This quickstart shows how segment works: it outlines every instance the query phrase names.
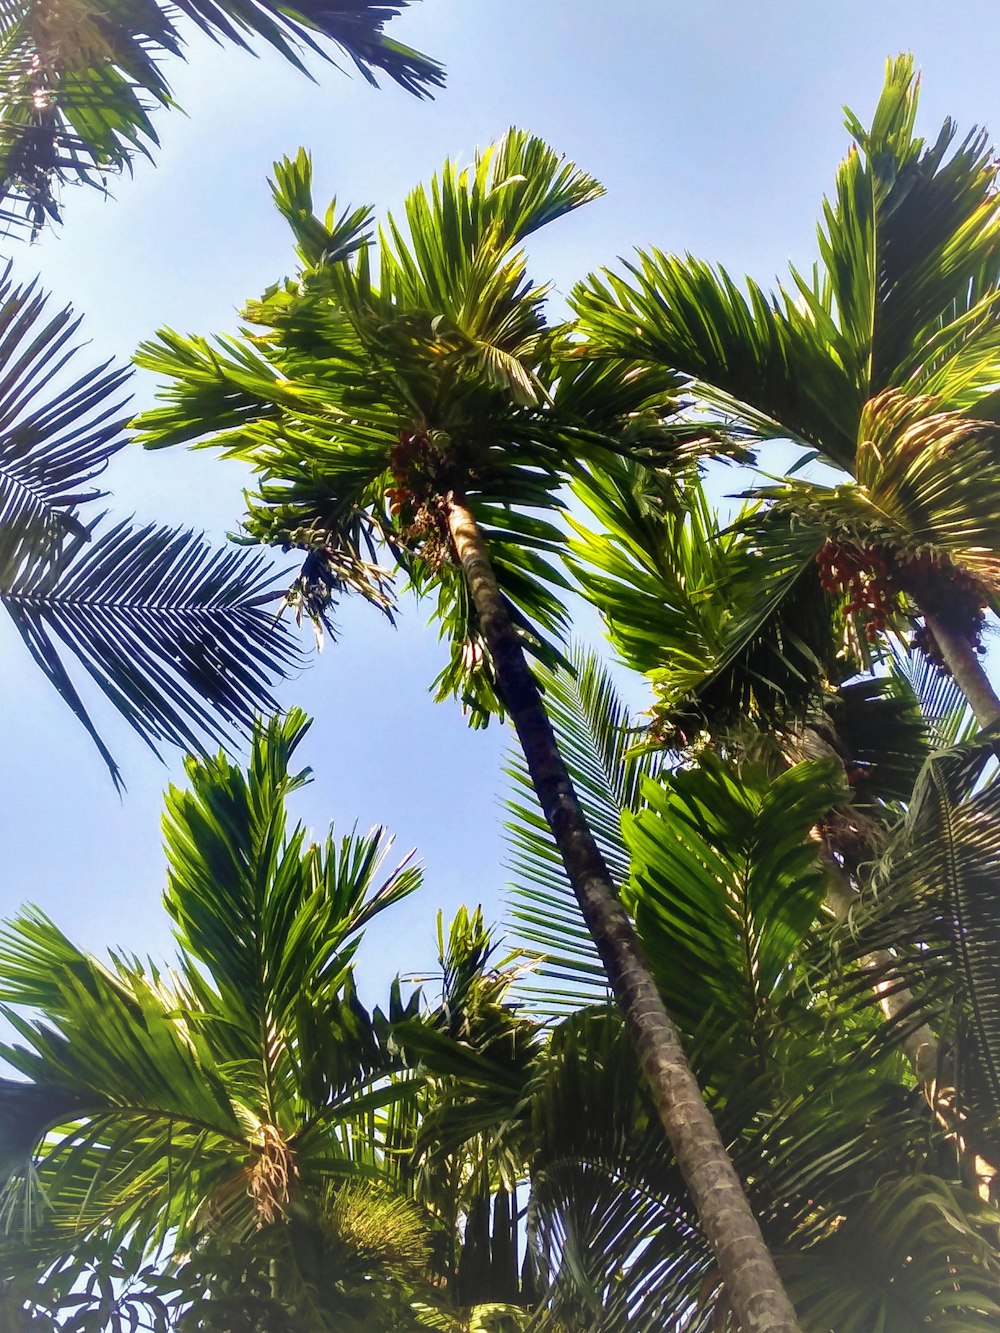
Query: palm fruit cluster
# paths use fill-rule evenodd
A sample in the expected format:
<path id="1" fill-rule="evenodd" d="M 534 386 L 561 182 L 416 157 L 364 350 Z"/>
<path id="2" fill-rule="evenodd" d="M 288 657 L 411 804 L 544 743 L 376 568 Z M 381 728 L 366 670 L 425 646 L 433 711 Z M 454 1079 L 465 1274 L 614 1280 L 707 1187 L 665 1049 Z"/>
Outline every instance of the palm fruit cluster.
<path id="1" fill-rule="evenodd" d="M 845 599 L 845 611 L 860 618 L 869 643 L 887 629 L 892 612 L 902 610 L 901 597 L 907 596 L 922 610 L 939 616 L 955 633 L 963 635 L 978 652 L 985 652 L 981 642 L 988 596 L 982 582 L 943 552 L 924 548 L 914 551 L 887 544 L 877 545 L 828 538 L 817 556 L 821 585 L 829 594 Z M 926 626 L 918 628 L 912 643 L 942 670 L 944 665 L 938 646 Z"/>
<path id="2" fill-rule="evenodd" d="M 400 432 L 399 441 L 389 453 L 389 467 L 395 484 L 386 491 L 393 519 L 402 520 L 398 535 L 401 545 L 412 549 L 419 548 L 421 557 L 434 572 L 451 559 L 451 541 L 441 504 L 442 492 L 447 489 L 443 474 L 446 462 L 432 435 L 403 428 Z"/>
<path id="3" fill-rule="evenodd" d="M 892 583 L 890 562 L 884 549 L 828 539 L 816 556 L 820 569 L 820 580 L 822 588 L 832 595 L 846 598 L 845 612 L 849 615 L 857 615 L 862 621 L 867 639 L 872 642 L 887 628 L 889 616 L 898 606 L 898 592 Z"/>

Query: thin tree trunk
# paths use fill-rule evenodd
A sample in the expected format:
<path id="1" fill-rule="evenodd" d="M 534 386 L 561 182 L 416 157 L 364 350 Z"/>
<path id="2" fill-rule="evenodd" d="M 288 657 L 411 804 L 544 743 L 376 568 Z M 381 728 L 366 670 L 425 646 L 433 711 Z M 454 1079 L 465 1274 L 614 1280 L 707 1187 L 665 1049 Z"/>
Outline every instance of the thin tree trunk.
<path id="1" fill-rule="evenodd" d="M 939 1043 L 932 1029 L 925 1023 L 910 1031 L 901 1043 L 901 1048 L 908 1058 L 931 1107 L 936 1105 L 939 1058 Z M 831 876 L 826 902 L 837 921 L 846 921 L 859 896 L 851 884 L 850 877 L 829 849 L 824 849 L 824 857 Z M 887 1020 L 891 1022 L 914 1005 L 914 996 L 908 988 L 895 986 L 890 981 L 881 981 L 873 986 L 877 1001 Z M 892 975 L 898 961 L 886 950 L 875 950 L 861 958 L 862 966 Z"/>
<path id="2" fill-rule="evenodd" d="M 633 1040 L 655 1104 L 716 1259 L 732 1307 L 745 1333 L 798 1333 L 797 1320 L 738 1177 L 689 1066 L 675 1026 L 666 1011 L 628 917 L 621 904 L 564 765 L 535 678 L 529 668 L 491 565 L 485 540 L 471 512 L 457 497 L 448 497 L 447 512 L 450 533 L 497 672 L 499 692 L 515 726 L 533 785 L 562 857 L 569 878 Z"/>
<path id="3" fill-rule="evenodd" d="M 980 726 L 990 728 L 1000 723 L 1000 699 L 994 690 L 983 667 L 979 656 L 967 639 L 944 624 L 937 614 L 921 609 L 927 628 L 931 631 L 945 663 L 959 687 L 965 695 Z"/>

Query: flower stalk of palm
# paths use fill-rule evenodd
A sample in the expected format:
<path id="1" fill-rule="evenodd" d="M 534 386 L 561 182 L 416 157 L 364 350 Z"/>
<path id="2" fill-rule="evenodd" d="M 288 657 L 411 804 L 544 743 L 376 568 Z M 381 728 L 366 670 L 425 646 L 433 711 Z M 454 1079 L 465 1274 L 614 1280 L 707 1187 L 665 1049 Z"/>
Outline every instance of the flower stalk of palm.
<path id="1" fill-rule="evenodd" d="M 453 655 L 440 680 L 441 692 L 458 691 L 478 722 L 506 712 L 514 723 L 541 806 L 635 1042 L 651 1091 L 745 1329 L 792 1330 L 796 1319 L 604 863 L 559 751 L 525 652 L 552 664 L 561 656 L 549 638 L 563 627 L 566 615 L 551 587 L 565 582 L 549 562 L 561 550 L 561 533 L 548 516 L 562 507 L 559 492 L 576 460 L 607 447 L 663 438 L 660 423 L 674 407 L 675 377 L 616 363 L 598 367 L 569 355 L 553 369 L 561 334 L 545 325 L 543 289 L 529 282 L 521 245 L 538 228 L 599 195 L 601 187 L 538 140 L 513 130 L 464 172 L 452 166 L 406 201 L 408 237 L 391 217 L 381 233 L 376 264 L 367 243 L 369 212 L 313 214 L 310 165 L 304 153 L 277 166 L 275 200 L 292 225 L 303 266 L 299 279 L 274 288 L 246 314 L 264 332 L 214 343 L 166 332 L 140 350 L 139 364 L 172 378 L 163 406 L 140 417 L 140 439 L 154 446 L 201 439 L 254 466 L 263 476 L 250 505 L 248 528 L 259 539 L 337 551 L 338 578 L 347 579 L 354 558 L 361 588 L 375 594 L 361 564 L 364 536 L 374 533 L 389 545 L 419 592 L 434 589 Z"/>
<path id="2" fill-rule="evenodd" d="M 974 131 L 952 152 L 955 129 L 949 121 L 931 145 L 914 135 L 918 86 L 910 56 L 889 61 L 886 84 L 869 130 L 848 115 L 855 144 L 842 165 L 819 232 L 820 261 L 809 274 L 792 270 L 792 284 L 769 295 L 752 281 L 744 294 L 726 272 L 692 258 L 643 251 L 626 275 L 592 276 L 574 292 L 574 303 L 593 352 L 668 366 L 690 376 L 700 397 L 762 441 L 784 439 L 799 443 L 852 480 L 821 487 L 797 478 L 760 492 L 812 536 L 831 585 L 877 638 L 884 627 L 904 627 L 914 606 L 924 622 L 923 640 L 960 682 L 983 727 L 1000 722 L 1000 704 L 975 651 L 983 606 L 994 606 L 1000 593 L 1000 211 L 996 159 L 983 134 Z"/>

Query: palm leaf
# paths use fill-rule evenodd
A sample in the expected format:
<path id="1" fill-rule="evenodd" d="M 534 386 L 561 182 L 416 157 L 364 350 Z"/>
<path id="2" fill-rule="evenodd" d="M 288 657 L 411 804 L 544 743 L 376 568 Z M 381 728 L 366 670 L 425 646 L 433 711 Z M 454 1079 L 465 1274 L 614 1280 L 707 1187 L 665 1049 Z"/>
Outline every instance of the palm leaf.
<path id="1" fill-rule="evenodd" d="M 146 526 L 135 529 L 125 520 L 96 535 L 94 523 L 81 534 L 65 538 L 57 555 L 50 558 L 6 528 L 0 529 L 0 599 L 34 659 L 94 740 L 117 782 L 118 768 L 99 734 L 66 661 L 72 659 L 155 752 L 158 741 L 198 747 L 203 737 L 219 738 L 231 722 L 247 726 L 256 712 L 273 710 L 269 686 L 297 661 L 297 652 L 267 606 L 278 599 L 275 573 L 259 555 L 213 550 L 202 536 L 185 530 Z"/>
<path id="2" fill-rule="evenodd" d="M 328 59 L 344 55 L 372 85 L 382 73 L 420 97 L 444 83 L 439 64 L 388 36 L 384 26 L 407 6 L 410 0 L 306 0 L 294 7 L 267 0 L 180 0 L 172 9 L 150 0 L 118 0 L 110 9 L 82 0 L 55 7 L 40 0 L 5 0 L 0 7 L 0 70 L 5 91 L 0 103 L 0 214 L 10 226 L 28 224 L 35 230 L 59 216 L 58 187 L 64 182 L 104 186 L 107 175 L 127 169 L 135 152 L 149 155 L 158 142 L 150 112 L 173 101 L 160 66 L 165 55 L 181 55 L 185 44 L 176 20 L 183 18 L 214 39 L 251 49 L 256 39 L 265 42 L 303 71 L 306 51 Z"/>
<path id="3" fill-rule="evenodd" d="M 949 121 L 930 146 L 914 135 L 918 87 L 911 56 L 888 61 L 885 86 L 868 131 L 848 112 L 847 124 L 856 142 L 839 169 L 833 198 L 824 202 L 819 238 L 820 263 L 806 276 L 793 269 L 789 286 L 768 294 L 750 279 L 742 290 L 725 272 L 695 259 L 645 251 L 621 274 L 594 275 L 574 290 L 573 303 L 592 347 L 603 354 L 632 357 L 672 368 L 692 378 L 698 395 L 762 439 L 790 438 L 818 450 L 837 467 L 853 470 L 863 405 L 887 389 L 934 395 L 944 410 L 985 417 L 995 416 L 1000 340 L 1000 317 L 995 278 L 1000 242 L 1000 210 L 995 189 L 996 161 L 983 135 L 975 130 L 952 152 L 955 129 Z"/>
<path id="4" fill-rule="evenodd" d="M 826 891 L 825 875 L 807 833 L 843 796 L 842 767 L 834 760 L 803 761 L 774 779 L 762 765 L 730 766 L 706 753 L 699 767 L 647 779 L 643 786 L 644 808 L 624 816 L 624 831 L 631 858 L 631 876 L 625 897 L 635 914 L 637 930 L 668 1008 L 686 1032 L 693 1033 L 706 1023 L 740 1024 L 750 1054 L 760 1026 L 790 980 L 789 966 L 816 919 Z"/>
<path id="5" fill-rule="evenodd" d="M 0 525 L 8 539 L 29 542 L 39 551 L 58 548 L 67 532 L 82 532 L 76 509 L 103 494 L 90 485 L 124 443 L 121 390 L 129 372 L 101 366 L 56 389 L 57 377 L 65 375 L 79 349 L 72 344 L 80 324 L 68 307 L 47 320 L 45 314 L 46 299 L 34 282 L 23 287 L 14 284 L 9 263 L 0 275 Z"/>
<path id="6" fill-rule="evenodd" d="M 929 1018 L 944 1026 L 955 1050 L 954 1077 L 962 1113 L 968 1122 L 968 1132 L 990 1146 L 986 1151 L 995 1154 L 1000 1116 L 1000 997 L 997 993 L 1000 974 L 1000 934 L 994 889 L 995 863 L 1000 847 L 1000 785 L 987 767 L 993 755 L 988 744 L 973 742 L 931 755 L 924 766 L 905 818 L 872 872 L 870 887 L 852 916 L 850 938 L 840 943 L 847 957 L 859 957 L 874 949 L 894 950 L 897 962 L 878 979 L 886 986 L 907 986 L 916 999 L 899 1021 L 914 1024 Z"/>

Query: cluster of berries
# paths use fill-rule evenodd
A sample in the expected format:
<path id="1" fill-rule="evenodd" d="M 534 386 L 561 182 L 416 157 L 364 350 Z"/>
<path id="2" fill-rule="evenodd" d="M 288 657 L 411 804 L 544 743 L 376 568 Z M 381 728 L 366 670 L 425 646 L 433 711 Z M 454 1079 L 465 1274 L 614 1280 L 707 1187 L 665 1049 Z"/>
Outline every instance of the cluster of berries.
<path id="1" fill-rule="evenodd" d="M 900 594 L 908 594 L 919 607 L 940 617 L 954 632 L 965 637 L 978 652 L 985 652 L 981 642 L 988 599 L 982 584 L 970 573 L 950 560 L 946 554 L 925 549 L 913 552 L 888 547 L 827 540 L 818 555 L 821 585 L 827 592 L 846 598 L 846 613 L 860 616 L 868 641 L 874 641 L 887 627 L 890 614 L 899 604 Z M 915 632 L 913 643 L 932 662 L 944 670 L 941 652 L 931 632 L 924 625 Z"/>
<path id="2" fill-rule="evenodd" d="M 410 504 L 420 504 L 426 497 L 430 479 L 439 467 L 440 461 L 431 441 L 426 434 L 403 429 L 400 433 L 399 441 L 389 453 L 389 467 L 396 485 L 387 489 L 391 513 L 396 517 Z"/>
<path id="3" fill-rule="evenodd" d="M 898 600 L 892 580 L 892 571 L 886 553 L 878 548 L 831 540 L 826 541 L 815 559 L 820 567 L 820 581 L 824 591 L 846 598 L 846 613 L 861 617 L 867 639 L 873 642 L 887 627 L 889 616 Z"/>

